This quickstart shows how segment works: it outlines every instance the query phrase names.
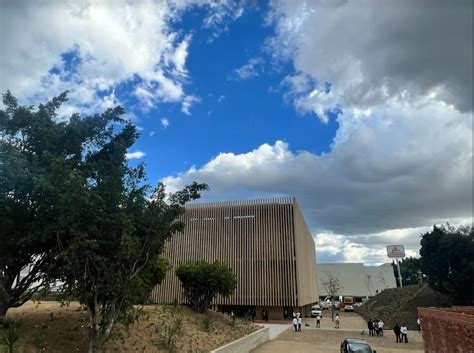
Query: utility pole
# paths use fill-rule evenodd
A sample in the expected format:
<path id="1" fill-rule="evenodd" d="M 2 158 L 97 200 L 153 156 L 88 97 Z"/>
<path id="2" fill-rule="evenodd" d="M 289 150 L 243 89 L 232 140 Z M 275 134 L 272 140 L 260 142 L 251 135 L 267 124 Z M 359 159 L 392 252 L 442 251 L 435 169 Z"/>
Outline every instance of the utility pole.
<path id="1" fill-rule="evenodd" d="M 397 258 L 396 257 L 397 266 L 399 281 L 401 289 L 403 286 L 401 272 L 399 263 L 399 259 Z"/>

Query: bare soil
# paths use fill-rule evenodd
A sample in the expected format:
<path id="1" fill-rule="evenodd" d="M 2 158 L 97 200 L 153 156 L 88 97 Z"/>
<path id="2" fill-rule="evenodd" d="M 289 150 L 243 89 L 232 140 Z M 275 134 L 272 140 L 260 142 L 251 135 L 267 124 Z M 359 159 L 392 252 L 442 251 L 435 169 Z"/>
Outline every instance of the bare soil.
<path id="1" fill-rule="evenodd" d="M 175 352 L 194 353 L 207 352 L 255 331 L 261 327 L 247 321 L 237 320 L 234 325 L 230 318 L 219 313 L 197 314 L 186 307 L 160 306 L 144 306 L 138 321 L 128 327 L 121 324 L 116 325 L 112 338 L 105 344 L 104 352 L 141 352 L 145 353 L 156 352 L 169 352 L 165 342 L 167 337 L 167 327 L 173 326 L 176 320 L 181 320 L 181 327 L 180 334 L 176 336 L 173 347 Z M 45 352 L 63 353 L 80 352 L 87 352 L 87 313 L 77 302 L 73 302 L 66 306 L 62 306 L 57 302 L 29 302 L 21 307 L 9 310 L 6 316 L 20 322 L 21 338 L 18 343 L 18 352 L 30 353 Z M 212 323 L 212 327 L 207 333 L 204 323 L 206 316 Z"/>

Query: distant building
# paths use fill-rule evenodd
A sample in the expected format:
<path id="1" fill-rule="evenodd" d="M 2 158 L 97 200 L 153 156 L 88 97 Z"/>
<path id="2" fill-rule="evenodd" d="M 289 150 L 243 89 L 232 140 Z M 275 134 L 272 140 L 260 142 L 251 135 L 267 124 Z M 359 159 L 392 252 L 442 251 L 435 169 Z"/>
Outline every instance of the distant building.
<path id="1" fill-rule="evenodd" d="M 164 255 L 173 264 L 173 270 L 169 271 L 163 283 L 155 287 L 151 297 L 154 302 L 184 301 L 181 284 L 173 271 L 180 265 L 202 259 L 209 262 L 218 260 L 229 265 L 236 274 L 238 283 L 235 291 L 229 298 L 217 297 L 213 304 L 220 310 L 232 310 L 236 312 L 245 312 L 252 308 L 260 319 L 262 310 L 267 310 L 269 319 L 284 319 L 284 313 L 291 314 L 293 310 L 299 310 L 303 313 L 309 313 L 311 304 L 318 302 L 315 245 L 296 200 L 292 198 L 279 198 L 270 200 L 238 201 L 196 204 L 187 206 L 182 220 L 185 224 L 184 232 L 174 235 L 168 243 Z"/>
<path id="2" fill-rule="evenodd" d="M 338 279 L 341 288 L 337 296 L 350 296 L 360 298 L 373 297 L 376 293 L 388 288 L 396 288 L 396 282 L 393 270 L 392 265 L 388 263 L 378 266 L 366 266 L 362 263 L 320 263 L 317 265 L 318 279 L 318 289 L 320 297 L 324 297 L 328 295 L 327 291 L 323 284 L 331 276 Z"/>

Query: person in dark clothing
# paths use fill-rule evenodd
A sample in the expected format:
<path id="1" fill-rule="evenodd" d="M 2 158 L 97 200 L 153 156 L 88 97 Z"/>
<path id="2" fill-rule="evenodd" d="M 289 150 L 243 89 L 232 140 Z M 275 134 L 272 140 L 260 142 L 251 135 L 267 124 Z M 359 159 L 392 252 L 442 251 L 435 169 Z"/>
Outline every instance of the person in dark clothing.
<path id="1" fill-rule="evenodd" d="M 374 334 L 374 330 L 373 323 L 371 319 L 369 319 L 367 324 L 369 332 L 369 336 L 373 336 Z"/>
<path id="2" fill-rule="evenodd" d="M 394 331 L 396 338 L 396 342 L 399 343 L 397 342 L 402 342 L 401 337 L 401 329 L 397 322 L 392 330 Z"/>

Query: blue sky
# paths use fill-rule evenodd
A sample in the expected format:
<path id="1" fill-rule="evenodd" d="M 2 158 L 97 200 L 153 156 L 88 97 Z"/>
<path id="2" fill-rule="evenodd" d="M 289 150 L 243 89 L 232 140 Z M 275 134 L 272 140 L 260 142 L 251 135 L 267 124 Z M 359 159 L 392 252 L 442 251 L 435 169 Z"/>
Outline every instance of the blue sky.
<path id="1" fill-rule="evenodd" d="M 39 104 L 69 89 L 69 102 L 61 108 L 62 119 L 75 112 L 91 114 L 122 104 L 142 135 L 130 151 L 130 163 L 146 162 L 150 183 L 164 182 L 172 192 L 193 181 L 206 182 L 210 187 L 203 200 L 222 200 L 291 196 L 297 198 L 315 241 L 318 261 L 386 263 L 385 246 L 392 243 L 405 244 L 408 255 L 418 256 L 420 235 L 437 223 L 472 224 L 472 1 L 462 0 L 451 3 L 441 0 L 430 0 L 428 13 L 424 2 L 378 2 L 370 0 L 323 2 L 296 0 L 251 1 L 171 0 L 112 1 L 78 0 L 35 2 L 22 0 L 1 2 L 0 39 L 4 51 L 0 56 L 0 91 L 10 90 L 25 104 Z"/>
<path id="2" fill-rule="evenodd" d="M 191 117 L 181 111 L 179 104 L 163 104 L 149 111 L 144 112 L 139 109 L 130 109 L 138 118 L 135 122 L 144 129 L 135 148 L 147 153 L 143 160 L 147 163 L 150 179 L 155 181 L 167 176 L 181 172 L 193 165 L 201 166 L 221 152 L 245 153 L 267 142 L 272 143 L 278 140 L 288 141 L 293 151 L 305 150 L 318 154 L 328 151 L 337 128 L 337 122 L 332 118 L 327 124 L 313 118 L 311 112 L 304 114 L 296 112 L 292 106 L 282 98 L 281 82 L 292 70 L 291 62 L 279 63 L 276 68 L 272 63 L 272 58 L 265 50 L 265 39 L 272 35 L 273 31 L 272 27 L 262 25 L 267 14 L 263 9 L 249 11 L 236 21 L 230 24 L 228 30 L 209 44 L 210 31 L 200 27 L 205 15 L 204 10 L 189 10 L 177 24 L 183 33 L 192 33 L 193 39 L 190 45 L 187 60 L 187 67 L 190 79 L 186 86 L 187 91 L 201 98 L 199 103 L 193 105 Z M 263 61 L 255 69 L 255 76 L 241 79 L 234 71 L 245 65 L 253 58 L 259 58 Z M 159 121 L 165 117 L 170 124 L 165 129 Z M 127 92 L 128 88 L 125 84 L 122 91 Z M 136 101 L 129 106 L 138 105 Z M 149 136 L 150 131 L 154 132 L 153 136 Z"/>

